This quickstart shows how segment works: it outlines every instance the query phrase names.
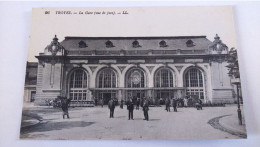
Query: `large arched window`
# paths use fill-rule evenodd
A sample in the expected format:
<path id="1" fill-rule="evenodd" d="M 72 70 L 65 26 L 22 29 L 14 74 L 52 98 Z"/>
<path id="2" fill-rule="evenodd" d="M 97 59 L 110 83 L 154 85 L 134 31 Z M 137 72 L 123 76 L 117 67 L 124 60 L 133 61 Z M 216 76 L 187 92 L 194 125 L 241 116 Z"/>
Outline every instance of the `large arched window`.
<path id="1" fill-rule="evenodd" d="M 192 68 L 188 70 L 185 74 L 185 81 L 186 91 L 186 95 L 197 95 L 200 99 L 204 99 L 204 85 L 202 73 L 199 69 L 195 68 Z"/>
<path id="2" fill-rule="evenodd" d="M 171 71 L 169 70 L 171 69 L 165 68 L 161 68 L 163 69 L 159 69 L 155 74 L 155 87 L 173 87 L 173 75 Z"/>
<path id="3" fill-rule="evenodd" d="M 145 80 L 144 72 L 141 70 L 137 68 L 133 68 L 135 69 L 131 69 L 130 72 L 129 70 L 126 76 L 126 87 L 131 88 L 138 88 L 145 87 L 145 82 L 144 78 Z"/>
<path id="4" fill-rule="evenodd" d="M 82 101 L 86 100 L 87 86 L 88 88 L 87 84 L 88 84 L 87 78 L 88 80 L 87 75 L 85 71 L 81 69 L 77 69 L 73 71 L 70 76 L 70 82 L 69 87 L 70 97 L 72 100 L 73 101 Z"/>
<path id="5" fill-rule="evenodd" d="M 98 88 L 115 88 L 116 86 L 116 76 L 115 72 L 112 69 L 108 68 L 104 68 L 106 69 L 101 70 L 98 75 Z"/>

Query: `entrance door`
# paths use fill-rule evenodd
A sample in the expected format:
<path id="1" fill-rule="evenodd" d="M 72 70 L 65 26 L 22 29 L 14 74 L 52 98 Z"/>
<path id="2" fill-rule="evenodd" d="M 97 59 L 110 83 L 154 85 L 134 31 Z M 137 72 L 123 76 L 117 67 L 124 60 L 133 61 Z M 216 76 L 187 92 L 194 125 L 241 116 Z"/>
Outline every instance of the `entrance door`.
<path id="1" fill-rule="evenodd" d="M 117 98 L 116 91 L 99 91 L 101 92 L 98 92 L 97 91 L 96 96 L 99 100 L 103 99 L 103 103 L 104 105 L 108 104 L 109 100 L 112 98 Z"/>
<path id="2" fill-rule="evenodd" d="M 165 90 L 161 91 L 162 90 L 158 90 L 157 92 L 156 90 L 157 96 L 157 98 L 163 98 L 165 100 L 167 98 L 172 98 L 174 96 L 173 91 L 168 90 L 170 91 Z"/>
<path id="3" fill-rule="evenodd" d="M 108 103 L 111 98 L 111 93 L 103 93 L 103 98 L 105 106 L 107 103 L 108 105 Z"/>
<path id="4" fill-rule="evenodd" d="M 145 96 L 145 92 L 142 90 L 132 90 L 127 92 L 128 94 L 127 95 L 128 97 L 127 98 L 131 97 L 134 98 L 134 97 L 137 98 L 143 98 Z"/>

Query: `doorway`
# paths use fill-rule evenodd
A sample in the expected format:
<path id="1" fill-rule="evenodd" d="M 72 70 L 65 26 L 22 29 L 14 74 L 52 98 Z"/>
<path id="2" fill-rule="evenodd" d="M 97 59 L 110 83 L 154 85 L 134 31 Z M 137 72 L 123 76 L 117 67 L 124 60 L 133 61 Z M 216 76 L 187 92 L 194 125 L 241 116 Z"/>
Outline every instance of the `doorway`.
<path id="1" fill-rule="evenodd" d="M 98 99 L 101 100 L 102 98 L 104 103 L 102 104 L 107 105 L 110 99 L 113 98 L 118 98 L 116 96 L 116 92 L 114 91 L 102 91 L 98 93 Z"/>
<path id="2" fill-rule="evenodd" d="M 136 98 L 141 98 L 145 97 L 145 91 L 143 90 L 131 90 L 127 91 L 127 98 L 131 98 L 129 97 Z"/>

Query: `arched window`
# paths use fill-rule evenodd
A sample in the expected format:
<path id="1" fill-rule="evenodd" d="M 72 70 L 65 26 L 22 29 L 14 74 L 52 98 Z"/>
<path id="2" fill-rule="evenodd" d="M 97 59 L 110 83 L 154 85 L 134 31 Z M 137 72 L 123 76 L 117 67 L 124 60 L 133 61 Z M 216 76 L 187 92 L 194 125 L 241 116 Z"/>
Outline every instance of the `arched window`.
<path id="1" fill-rule="evenodd" d="M 141 47 L 141 46 L 137 40 L 135 40 L 135 42 L 134 40 L 132 44 L 134 49 L 135 48 Z"/>
<path id="2" fill-rule="evenodd" d="M 98 76 L 98 88 L 115 88 L 116 86 L 116 76 L 115 72 L 111 69 L 110 68 L 106 68 L 101 71 L 100 72 Z"/>
<path id="3" fill-rule="evenodd" d="M 70 83 L 69 87 L 70 97 L 72 100 L 73 101 L 82 101 L 86 100 L 87 86 L 88 88 L 87 83 L 88 83 L 87 79 L 87 75 L 85 71 L 81 69 L 78 69 L 74 70 L 70 76 Z"/>
<path id="4" fill-rule="evenodd" d="M 159 42 L 160 47 L 168 47 L 167 43 L 165 43 L 167 42 L 163 40 Z"/>
<path id="5" fill-rule="evenodd" d="M 126 86 L 129 88 L 138 88 L 145 87 L 145 83 L 144 78 L 145 80 L 144 74 L 145 73 L 141 70 L 137 68 L 133 68 L 135 69 L 131 69 L 127 74 L 126 81 Z"/>
<path id="6" fill-rule="evenodd" d="M 110 48 L 115 47 L 112 42 L 112 41 L 109 40 L 105 43 L 107 48 Z"/>
<path id="7" fill-rule="evenodd" d="M 159 70 L 158 70 L 155 75 L 155 87 L 173 87 L 173 75 L 171 71 L 169 71 L 171 70 L 167 68 L 163 68 Z"/>
<path id="8" fill-rule="evenodd" d="M 79 48 L 84 48 L 88 47 L 86 43 L 87 42 L 85 42 L 81 40 L 78 44 L 79 44 Z"/>
<path id="9" fill-rule="evenodd" d="M 186 43 L 187 47 L 192 47 L 196 45 L 192 40 L 188 40 Z"/>
<path id="10" fill-rule="evenodd" d="M 192 68 L 188 70 L 185 74 L 185 81 L 186 91 L 186 95 L 197 95 L 200 99 L 204 99 L 204 85 L 202 73 L 199 69 L 195 68 Z"/>

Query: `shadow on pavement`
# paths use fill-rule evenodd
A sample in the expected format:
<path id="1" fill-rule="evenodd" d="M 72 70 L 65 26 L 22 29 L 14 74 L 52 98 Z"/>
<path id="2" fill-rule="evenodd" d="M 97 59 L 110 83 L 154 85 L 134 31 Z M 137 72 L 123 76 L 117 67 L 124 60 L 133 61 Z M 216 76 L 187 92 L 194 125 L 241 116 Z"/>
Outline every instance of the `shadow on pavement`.
<path id="1" fill-rule="evenodd" d="M 95 122 L 76 121 L 70 121 L 68 122 L 47 122 L 41 123 L 31 126 L 29 126 L 21 128 L 21 129 L 20 133 L 23 134 L 35 132 L 43 132 L 57 130 L 68 129 L 76 127 L 84 127 L 89 126 L 95 123 Z"/>
<path id="2" fill-rule="evenodd" d="M 127 116 L 116 116 L 118 117 L 113 117 L 116 118 L 125 118 Z"/>
<path id="3" fill-rule="evenodd" d="M 159 121 L 161 119 L 149 119 L 149 121 Z"/>

